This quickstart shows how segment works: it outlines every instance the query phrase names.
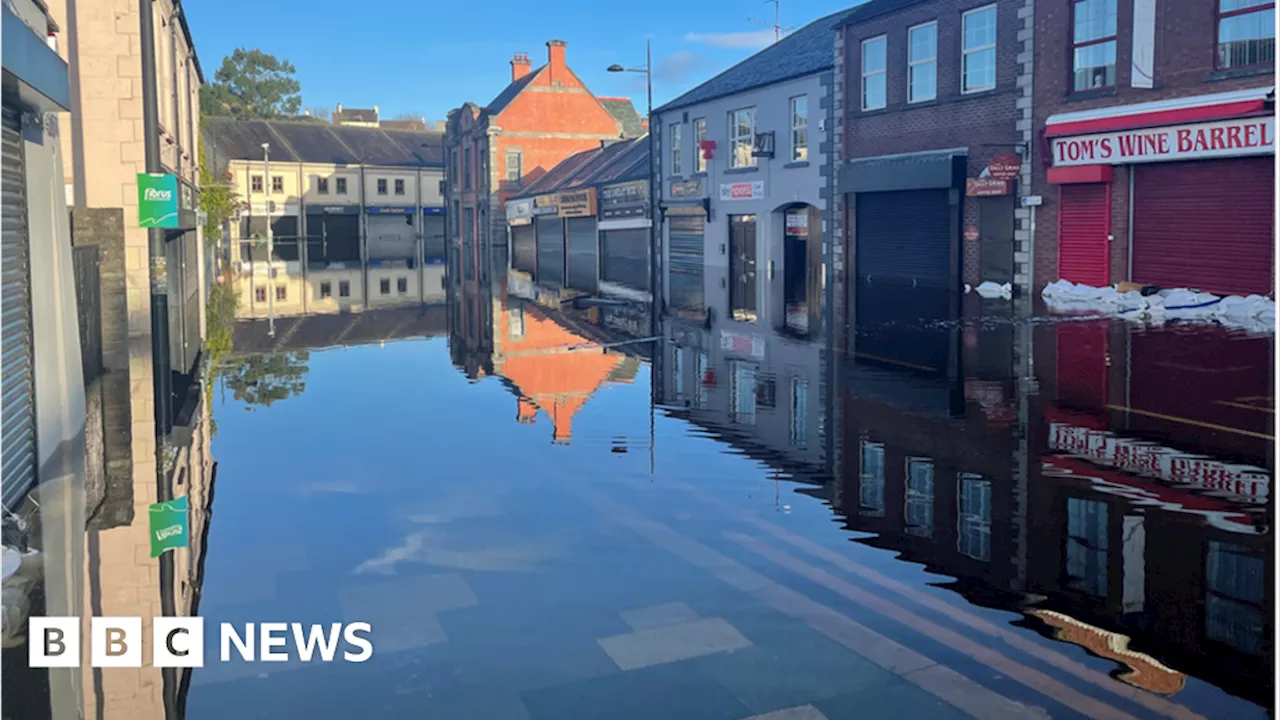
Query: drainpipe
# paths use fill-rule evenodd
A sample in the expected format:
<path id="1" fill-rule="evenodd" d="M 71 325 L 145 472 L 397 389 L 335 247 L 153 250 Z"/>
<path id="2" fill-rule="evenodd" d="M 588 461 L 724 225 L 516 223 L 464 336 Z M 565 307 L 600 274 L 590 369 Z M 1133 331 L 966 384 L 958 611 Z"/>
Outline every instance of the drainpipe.
<path id="1" fill-rule="evenodd" d="M 172 500 L 172 489 L 168 482 L 167 446 L 171 419 L 172 392 L 170 370 L 168 278 L 165 230 L 153 227 L 148 229 L 150 278 L 152 357 L 155 425 L 155 452 L 157 500 L 162 502 Z M 162 173 L 159 137 L 157 74 L 155 62 L 155 35 L 152 0 L 139 0 L 144 143 L 146 172 L 154 174 Z M 173 617 L 177 611 L 174 595 L 174 553 L 166 553 L 160 557 L 159 568 L 162 614 Z M 178 717 L 176 673 L 172 667 L 162 671 L 164 705 L 168 717 Z"/>
<path id="2" fill-rule="evenodd" d="M 309 245 L 309 237 L 307 207 L 305 190 L 307 179 L 304 173 L 303 162 L 298 162 L 297 187 L 299 192 L 298 215 L 298 227 L 295 240 L 297 245 L 301 277 L 301 288 L 302 312 L 304 316 L 308 314 L 310 288 L 308 283 Z"/>
<path id="3" fill-rule="evenodd" d="M 368 209 L 366 205 L 366 188 L 365 167 L 363 162 L 360 166 L 360 210 L 361 214 L 360 233 L 360 245 L 362 276 L 361 277 L 363 310 L 367 312 L 369 303 L 369 262 L 367 245 L 368 241 Z"/>

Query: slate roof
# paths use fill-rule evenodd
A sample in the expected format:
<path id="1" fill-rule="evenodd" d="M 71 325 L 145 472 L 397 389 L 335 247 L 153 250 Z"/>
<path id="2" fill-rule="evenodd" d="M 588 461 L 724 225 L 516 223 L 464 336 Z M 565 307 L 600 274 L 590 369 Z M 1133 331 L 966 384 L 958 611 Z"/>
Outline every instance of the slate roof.
<path id="1" fill-rule="evenodd" d="M 322 314 L 307 316 L 279 317 L 275 319 L 276 332 L 273 338 L 268 333 L 268 322 L 262 319 L 236 321 L 233 331 L 234 356 L 278 351 L 364 345 L 409 338 L 446 336 L 448 332 L 447 308 L 441 304 L 399 308 L 370 310 L 360 313 Z"/>
<path id="2" fill-rule="evenodd" d="M 418 120 L 385 120 L 379 122 L 379 127 L 386 129 L 417 130 L 424 131 L 427 129 L 425 120 L 420 119 Z"/>
<path id="3" fill-rule="evenodd" d="M 644 178 L 648 157 L 648 139 L 647 135 L 576 153 L 565 159 L 513 198 L 524 198 L 577 188 Z"/>
<path id="4" fill-rule="evenodd" d="M 218 117 L 204 119 L 201 130 L 218 160 L 259 160 L 262 156 L 262 142 L 270 143 L 270 158 L 277 161 L 372 165 L 400 167 L 443 167 L 443 133 L 435 132 L 331 125 L 312 122 L 246 120 Z"/>
<path id="5" fill-rule="evenodd" d="M 622 126 L 622 138 L 633 138 L 644 134 L 646 130 L 631 100 L 627 98 L 613 97 L 598 97 L 597 99 L 605 108 Z"/>
<path id="6" fill-rule="evenodd" d="M 490 115 L 500 114 L 547 66 L 543 65 L 536 69 L 529 72 L 521 78 L 511 83 L 498 94 L 488 105 L 483 108 L 484 112 Z"/>
<path id="7" fill-rule="evenodd" d="M 655 113 L 669 111 L 756 88 L 823 71 L 833 67 L 835 31 L 849 15 L 856 13 L 866 5 L 850 10 L 846 9 L 812 22 L 700 85 L 656 109 Z"/>

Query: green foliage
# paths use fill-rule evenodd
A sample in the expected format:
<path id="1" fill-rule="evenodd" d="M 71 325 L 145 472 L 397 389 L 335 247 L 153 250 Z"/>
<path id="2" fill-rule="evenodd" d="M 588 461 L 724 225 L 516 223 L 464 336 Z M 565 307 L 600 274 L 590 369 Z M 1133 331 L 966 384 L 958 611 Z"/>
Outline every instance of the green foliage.
<path id="1" fill-rule="evenodd" d="M 304 392 L 306 387 L 305 378 L 309 371 L 309 352 L 300 351 L 250 355 L 233 359 L 223 364 L 219 374 L 226 387 L 232 390 L 235 399 L 247 405 L 246 410 L 253 410 L 255 406 L 266 406 Z"/>
<path id="2" fill-rule="evenodd" d="M 200 205 L 206 217 L 203 229 L 206 242 L 216 247 L 221 243 L 224 223 L 233 218 L 240 198 L 230 183 L 216 175 L 212 166 L 212 160 L 203 137 L 199 141 L 200 165 Z"/>
<path id="3" fill-rule="evenodd" d="M 230 56 L 226 56 L 214 76 L 214 82 L 202 86 L 200 95 L 201 109 L 205 115 L 238 117 L 244 119 L 263 119 L 299 115 L 301 108 L 300 84 L 294 76 L 296 69 L 292 63 L 256 49 L 237 48 Z"/>
<path id="4" fill-rule="evenodd" d="M 205 342 L 207 354 L 213 366 L 217 367 L 233 348 L 232 334 L 235 322 L 239 298 L 232 282 L 215 282 L 210 290 L 206 316 L 207 337 Z"/>

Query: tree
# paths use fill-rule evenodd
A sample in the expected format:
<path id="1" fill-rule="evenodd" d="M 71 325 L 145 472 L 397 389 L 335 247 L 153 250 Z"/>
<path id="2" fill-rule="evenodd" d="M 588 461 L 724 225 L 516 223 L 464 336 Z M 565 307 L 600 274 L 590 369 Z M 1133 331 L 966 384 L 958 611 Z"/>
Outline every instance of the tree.
<path id="1" fill-rule="evenodd" d="M 232 390 L 234 398 L 247 406 L 245 410 L 253 410 L 255 406 L 269 406 L 273 403 L 303 393 L 306 388 L 305 378 L 309 371 L 309 352 L 303 351 L 250 355 L 232 359 L 224 363 L 219 374 L 226 386 Z"/>
<path id="2" fill-rule="evenodd" d="M 327 122 L 331 122 L 332 112 L 329 108 L 317 106 L 313 106 L 306 109 L 306 114 L 313 118 Z"/>
<path id="3" fill-rule="evenodd" d="M 220 245 L 223 233 L 223 225 L 234 217 L 239 201 L 239 197 L 229 179 L 215 174 L 213 160 L 204 138 L 199 139 L 200 166 L 199 170 L 201 187 L 200 205 L 205 214 L 204 233 L 206 242 L 216 247 Z"/>
<path id="4" fill-rule="evenodd" d="M 206 115 L 231 116 L 247 119 L 261 119 L 297 115 L 301 109 L 300 85 L 294 76 L 296 69 L 292 63 L 256 49 L 237 48 L 230 56 L 226 56 L 214 76 L 214 82 L 201 87 L 201 109 Z"/>

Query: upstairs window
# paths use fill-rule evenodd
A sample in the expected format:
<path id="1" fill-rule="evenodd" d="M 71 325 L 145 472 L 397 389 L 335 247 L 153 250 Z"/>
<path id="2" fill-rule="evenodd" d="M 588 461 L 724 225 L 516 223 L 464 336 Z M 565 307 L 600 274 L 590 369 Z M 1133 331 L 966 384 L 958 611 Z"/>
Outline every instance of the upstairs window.
<path id="1" fill-rule="evenodd" d="M 1218 19 L 1216 68 L 1221 69 L 1267 66 L 1274 63 L 1274 49 L 1276 25 L 1274 0 L 1218 0 Z"/>
<path id="2" fill-rule="evenodd" d="M 682 174 L 682 158 L 681 154 L 682 136 L 682 129 L 680 124 L 672 124 L 669 128 L 668 140 L 670 144 L 670 171 L 672 175 L 678 175 Z"/>
<path id="3" fill-rule="evenodd" d="M 264 188 L 264 180 L 262 175 L 253 175 L 251 178 L 251 192 L 263 192 Z"/>
<path id="4" fill-rule="evenodd" d="M 316 181 L 316 185 L 318 194 L 329 194 L 329 182 L 328 178 L 319 177 Z"/>
<path id="5" fill-rule="evenodd" d="M 509 183 L 519 183 L 523 177 L 522 166 L 522 156 L 520 152 L 516 151 L 508 151 L 506 154 L 506 178 Z"/>
<path id="6" fill-rule="evenodd" d="M 936 98 L 937 52 L 937 22 L 931 22 L 926 24 L 913 27 L 908 30 L 908 103 L 931 101 Z"/>
<path id="7" fill-rule="evenodd" d="M 791 162 L 807 161 L 807 134 L 808 124 L 807 95 L 790 98 Z"/>
<path id="8" fill-rule="evenodd" d="M 376 191 L 378 195 L 387 195 L 388 190 L 387 179 L 376 179 Z"/>
<path id="9" fill-rule="evenodd" d="M 472 186 L 472 169 L 471 148 L 465 146 L 463 156 L 463 190 L 470 190 Z"/>
<path id="10" fill-rule="evenodd" d="M 347 195 L 347 178 L 336 178 L 336 194 L 343 195 Z"/>
<path id="11" fill-rule="evenodd" d="M 405 179 L 396 179 L 394 182 L 394 195 L 401 196 L 405 195 Z"/>
<path id="12" fill-rule="evenodd" d="M 1073 91 L 1077 92 L 1110 87 L 1116 85 L 1117 9 L 1117 0 L 1080 0 L 1073 4 Z"/>
<path id="13" fill-rule="evenodd" d="M 996 5 L 990 5 L 964 13 L 962 21 L 963 32 L 962 65 L 962 93 L 968 93 L 994 89 L 996 84 Z"/>
<path id="14" fill-rule="evenodd" d="M 884 108 L 886 104 L 886 36 L 880 36 L 862 42 L 861 49 L 862 95 L 862 107 L 864 111 Z"/>
<path id="15" fill-rule="evenodd" d="M 706 139 L 706 118 L 698 118 L 693 120 L 694 160 L 695 158 L 695 172 L 703 173 L 707 171 L 707 160 L 704 156 L 702 148 L 702 144 Z"/>
<path id="16" fill-rule="evenodd" d="M 283 193 L 284 189 L 283 176 L 273 176 L 271 184 L 273 193 Z"/>
<path id="17" fill-rule="evenodd" d="M 753 153 L 755 130 L 755 108 L 751 107 L 729 112 L 730 138 L 731 151 L 730 156 L 730 168 L 749 167 L 757 166 L 757 161 Z"/>

